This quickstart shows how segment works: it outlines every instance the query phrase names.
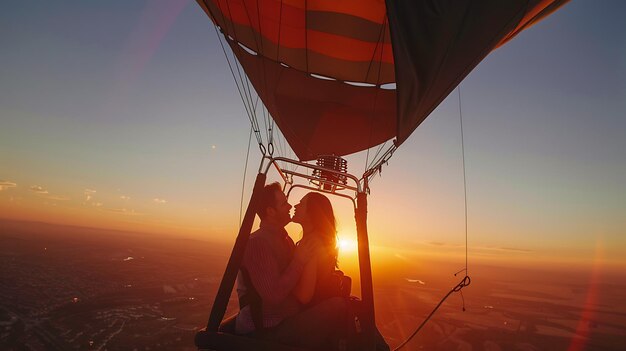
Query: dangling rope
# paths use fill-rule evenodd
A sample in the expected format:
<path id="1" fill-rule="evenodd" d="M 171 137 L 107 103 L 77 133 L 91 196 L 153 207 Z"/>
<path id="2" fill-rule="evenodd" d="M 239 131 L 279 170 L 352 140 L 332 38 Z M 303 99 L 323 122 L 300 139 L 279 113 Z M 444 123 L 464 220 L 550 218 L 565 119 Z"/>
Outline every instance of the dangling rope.
<path id="1" fill-rule="evenodd" d="M 463 173 L 464 189 L 464 198 L 465 220 L 465 273 L 467 277 L 469 275 L 468 268 L 468 217 L 467 194 L 466 167 L 465 162 L 464 137 L 463 124 L 462 116 L 461 93 L 460 83 L 457 89 L 458 93 L 458 102 L 459 108 L 460 126 L 461 138 L 462 160 Z"/>
<path id="2" fill-rule="evenodd" d="M 461 291 L 461 289 L 467 286 L 472 282 L 469 276 L 465 276 L 461 282 L 459 283 L 446 294 L 432 311 L 414 332 L 402 343 L 392 351 L 396 351 L 400 349 L 406 345 L 423 327 L 430 319 L 435 313 L 443 303 L 452 293 Z"/>
<path id="3" fill-rule="evenodd" d="M 459 84 L 458 91 L 459 113 L 460 120 L 461 142 L 464 189 L 465 224 L 465 267 L 453 275 L 456 276 L 465 270 L 465 277 L 445 295 L 431 312 L 410 336 L 392 351 L 398 351 L 407 344 L 424 326 L 431 318 L 444 302 L 452 293 L 459 292 L 461 295 L 463 305 L 462 310 L 465 311 L 465 303 L 462 291 L 463 288 L 470 285 L 471 281 L 468 272 L 468 227 L 467 194 L 466 169 L 465 164 L 464 136 L 462 118 L 461 93 L 460 86 Z"/>

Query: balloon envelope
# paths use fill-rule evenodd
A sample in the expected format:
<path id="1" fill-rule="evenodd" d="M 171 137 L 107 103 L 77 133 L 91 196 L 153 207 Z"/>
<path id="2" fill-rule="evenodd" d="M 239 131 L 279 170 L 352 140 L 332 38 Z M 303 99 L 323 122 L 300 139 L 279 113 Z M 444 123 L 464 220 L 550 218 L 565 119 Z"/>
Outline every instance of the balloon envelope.
<path id="1" fill-rule="evenodd" d="M 486 55 L 512 38 L 521 31 L 562 6 L 567 0 L 386 0 L 198 0 L 199 4 L 222 31 L 249 79 L 291 147 L 300 160 L 310 160 L 324 154 L 344 155 L 360 151 L 394 138 L 401 144 L 412 132 Z M 396 89 L 385 89 L 383 85 L 396 82 Z"/>

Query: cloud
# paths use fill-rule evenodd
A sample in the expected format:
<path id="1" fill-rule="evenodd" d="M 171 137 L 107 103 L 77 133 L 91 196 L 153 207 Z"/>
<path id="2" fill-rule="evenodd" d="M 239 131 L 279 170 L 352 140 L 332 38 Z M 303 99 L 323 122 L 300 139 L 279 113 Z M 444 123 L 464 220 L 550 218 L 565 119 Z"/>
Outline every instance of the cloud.
<path id="1" fill-rule="evenodd" d="M 425 282 L 419 279 L 417 279 L 405 278 L 406 281 L 410 283 L 417 283 L 421 285 L 425 285 Z"/>
<path id="2" fill-rule="evenodd" d="M 404 256 L 398 253 L 395 253 L 394 256 L 395 257 L 402 260 L 407 261 L 408 259 Z"/>
<path id="3" fill-rule="evenodd" d="M 71 199 L 70 198 L 63 196 L 62 196 L 49 195 L 45 197 L 50 200 L 62 201 L 66 201 Z"/>
<path id="4" fill-rule="evenodd" d="M 490 251 L 505 251 L 510 252 L 529 253 L 533 251 L 531 250 L 522 248 L 508 247 L 496 247 L 487 246 L 483 247 L 478 248 L 480 249 Z"/>
<path id="5" fill-rule="evenodd" d="M 84 191 L 85 201 L 87 202 L 91 200 L 93 196 L 96 192 L 96 190 L 90 189 L 85 189 Z"/>
<path id="6" fill-rule="evenodd" d="M 37 185 L 32 185 L 30 188 L 30 190 L 38 194 L 48 194 L 48 191 L 42 187 Z"/>
<path id="7" fill-rule="evenodd" d="M 465 245 L 455 244 L 454 244 L 443 242 L 432 241 L 427 243 L 429 245 L 445 248 L 455 248 L 464 246 Z"/>
<path id="8" fill-rule="evenodd" d="M 50 194 L 49 191 L 41 186 L 37 185 L 33 185 L 29 187 L 29 190 L 39 195 L 42 195 L 42 197 L 48 200 L 57 201 L 65 201 L 70 200 L 70 198 L 65 196 L 57 195 Z"/>
<path id="9" fill-rule="evenodd" d="M 430 242 L 429 244 L 435 246 L 445 246 L 446 244 L 441 242 L 437 242 L 433 241 L 434 242 Z"/>
<path id="10" fill-rule="evenodd" d="M 7 190 L 5 189 L 16 187 L 17 185 L 16 183 L 8 181 L 2 180 L 0 180 L 0 191 Z"/>
<path id="11" fill-rule="evenodd" d="M 158 204 L 163 204 L 167 203 L 167 200 L 158 198 L 154 198 L 153 201 L 154 202 Z"/>
<path id="12" fill-rule="evenodd" d="M 523 248 L 511 247 L 507 247 L 485 246 L 482 246 L 473 248 L 484 251 L 501 251 L 510 252 L 525 253 L 529 253 L 533 251 L 528 249 Z M 429 245 L 450 249 L 455 248 L 465 247 L 465 245 L 448 243 L 442 242 L 433 241 L 426 243 Z"/>
<path id="13" fill-rule="evenodd" d="M 107 208 L 106 210 L 110 212 L 118 213 L 119 214 L 133 216 L 137 215 L 141 215 L 141 213 L 136 212 L 132 209 L 122 208 Z"/>
<path id="14" fill-rule="evenodd" d="M 520 248 L 508 247 L 501 247 L 497 248 L 497 249 L 505 251 L 509 251 L 524 252 L 532 252 L 532 250 Z"/>
<path id="15" fill-rule="evenodd" d="M 130 200 L 130 196 L 122 195 L 121 194 L 120 199 L 121 199 L 125 201 Z"/>
<path id="16" fill-rule="evenodd" d="M 86 201 L 81 204 L 84 206 L 101 207 L 103 206 L 103 204 L 102 202 L 92 201 Z"/>

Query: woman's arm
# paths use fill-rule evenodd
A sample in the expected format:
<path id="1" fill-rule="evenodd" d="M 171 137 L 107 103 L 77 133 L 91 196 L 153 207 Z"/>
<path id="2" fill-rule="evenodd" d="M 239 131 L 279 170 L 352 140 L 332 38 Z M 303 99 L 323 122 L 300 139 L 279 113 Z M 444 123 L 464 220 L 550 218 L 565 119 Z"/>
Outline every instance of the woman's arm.
<path id="1" fill-rule="evenodd" d="M 318 255 L 316 255 L 306 263 L 303 270 L 299 281 L 293 291 L 293 294 L 297 299 L 300 303 L 305 304 L 309 303 L 314 295 L 316 286 L 317 278 Z"/>

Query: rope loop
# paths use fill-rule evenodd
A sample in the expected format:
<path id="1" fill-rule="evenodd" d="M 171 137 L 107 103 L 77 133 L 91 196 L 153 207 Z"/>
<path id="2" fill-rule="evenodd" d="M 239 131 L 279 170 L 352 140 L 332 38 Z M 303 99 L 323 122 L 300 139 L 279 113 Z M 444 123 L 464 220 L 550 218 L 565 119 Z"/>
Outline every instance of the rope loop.
<path id="1" fill-rule="evenodd" d="M 268 148 L 269 156 L 272 157 L 275 149 L 274 148 L 273 142 L 269 142 L 268 145 L 267 150 Z"/>
<path id="2" fill-rule="evenodd" d="M 263 156 L 265 156 L 267 153 L 266 146 L 265 148 L 264 144 L 260 143 L 259 144 L 260 151 L 261 151 Z"/>
<path id="3" fill-rule="evenodd" d="M 467 275 L 452 289 L 454 292 L 458 292 L 462 290 L 461 289 L 470 285 L 471 283 L 471 278 Z"/>

